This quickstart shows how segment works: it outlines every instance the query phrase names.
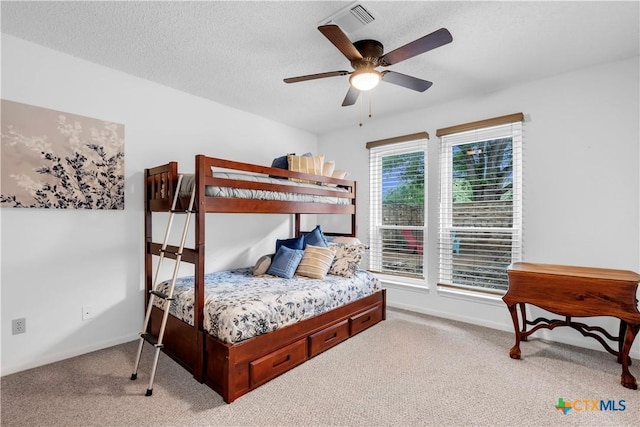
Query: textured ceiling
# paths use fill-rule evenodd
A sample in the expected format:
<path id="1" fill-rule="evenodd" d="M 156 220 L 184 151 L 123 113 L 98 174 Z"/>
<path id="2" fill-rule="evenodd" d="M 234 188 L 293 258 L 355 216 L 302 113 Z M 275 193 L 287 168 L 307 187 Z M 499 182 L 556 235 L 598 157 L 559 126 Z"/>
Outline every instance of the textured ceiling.
<path id="1" fill-rule="evenodd" d="M 224 104 L 319 134 L 332 130 L 357 125 L 362 111 L 368 111 L 367 98 L 361 97 L 353 107 L 340 107 L 348 87 L 348 76 L 342 76 L 285 85 L 283 78 L 328 71 L 351 70 L 348 60 L 316 29 L 323 20 L 352 2 L 335 1 L 313 2 L 227 2 L 215 1 L 193 2 L 17 2 L 1 1 L 1 32 Z M 639 56 L 640 11 L 638 2 L 509 2 L 361 1 L 376 20 L 349 35 L 351 40 L 376 39 L 383 43 L 388 52 L 444 26 L 453 34 L 452 43 L 392 66 L 387 69 L 433 81 L 434 85 L 423 94 L 383 82 L 371 92 L 372 120 L 403 111 L 425 107 L 467 96 L 476 96 L 526 82 L 605 62 Z"/>

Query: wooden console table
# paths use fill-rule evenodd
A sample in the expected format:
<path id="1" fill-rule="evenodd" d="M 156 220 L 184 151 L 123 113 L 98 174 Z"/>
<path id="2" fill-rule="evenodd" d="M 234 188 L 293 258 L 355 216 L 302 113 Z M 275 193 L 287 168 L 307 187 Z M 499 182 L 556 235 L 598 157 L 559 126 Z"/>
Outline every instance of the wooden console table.
<path id="1" fill-rule="evenodd" d="M 569 326 L 586 336 L 591 337 L 600 342 L 607 351 L 617 357 L 618 362 L 622 364 L 621 384 L 626 388 L 637 389 L 636 379 L 629 371 L 630 359 L 629 352 L 640 327 L 640 312 L 638 311 L 636 293 L 640 275 L 631 271 L 518 262 L 508 266 L 509 289 L 502 299 L 506 304 L 513 320 L 516 341 L 510 352 L 510 358 L 517 359 L 521 358 L 520 341 L 526 341 L 527 337 L 539 329 L 553 329 L 559 326 Z M 615 337 L 602 328 L 572 321 L 571 316 L 579 317 L 602 316 L 611 316 L 620 319 L 619 335 Z M 538 318 L 531 322 L 526 319 L 525 304 L 531 304 L 565 317 L 565 320 L 549 320 L 545 318 Z M 618 344 L 617 351 L 608 345 L 603 336 Z M 522 323 L 520 328 L 516 306 L 519 306 Z M 527 325 L 534 326 L 527 332 Z"/>

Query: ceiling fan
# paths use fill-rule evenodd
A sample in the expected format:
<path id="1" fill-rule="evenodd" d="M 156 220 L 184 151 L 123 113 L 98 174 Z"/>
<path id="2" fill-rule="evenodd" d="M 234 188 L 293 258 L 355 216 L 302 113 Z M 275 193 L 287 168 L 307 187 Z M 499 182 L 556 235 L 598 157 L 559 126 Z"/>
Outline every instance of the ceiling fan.
<path id="1" fill-rule="evenodd" d="M 381 80 L 393 84 L 424 93 L 433 83 L 429 81 L 392 71 L 386 70 L 381 72 L 376 70 L 377 67 L 387 67 L 449 43 L 454 39 L 447 29 L 442 28 L 409 43 L 388 53 L 384 54 L 383 44 L 375 40 L 362 40 L 352 43 L 343 31 L 336 25 L 324 25 L 317 28 L 349 61 L 355 71 L 348 71 L 344 70 L 314 74 L 283 79 L 285 83 L 292 83 L 329 77 L 349 75 L 350 87 L 341 106 L 347 106 L 354 105 L 359 96 L 360 92 L 369 90 L 376 86 Z"/>

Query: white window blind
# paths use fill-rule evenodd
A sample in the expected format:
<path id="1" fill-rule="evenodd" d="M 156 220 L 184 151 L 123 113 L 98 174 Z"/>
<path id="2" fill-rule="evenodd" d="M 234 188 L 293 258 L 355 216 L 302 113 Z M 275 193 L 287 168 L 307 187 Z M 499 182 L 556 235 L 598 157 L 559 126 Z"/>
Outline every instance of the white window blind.
<path id="1" fill-rule="evenodd" d="M 369 269 L 376 272 L 420 278 L 424 277 L 425 237 L 426 145 L 428 133 L 414 135 L 417 139 L 402 141 L 402 136 L 392 143 L 382 144 L 369 143 L 370 153 L 370 250 Z"/>
<path id="2" fill-rule="evenodd" d="M 510 123 L 441 135 L 440 157 L 441 189 L 439 249 L 440 284 L 496 293 L 502 293 L 508 289 L 507 265 L 521 259 L 522 213 L 522 124 L 520 120 Z"/>

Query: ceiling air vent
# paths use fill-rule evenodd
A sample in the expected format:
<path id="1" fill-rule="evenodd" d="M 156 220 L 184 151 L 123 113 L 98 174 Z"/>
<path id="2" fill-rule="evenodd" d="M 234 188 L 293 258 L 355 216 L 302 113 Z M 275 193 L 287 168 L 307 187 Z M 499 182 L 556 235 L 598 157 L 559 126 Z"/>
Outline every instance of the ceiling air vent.
<path id="1" fill-rule="evenodd" d="M 359 5 L 357 5 L 350 9 L 350 13 L 357 19 L 362 22 L 363 26 L 373 21 L 375 19 L 374 18 L 363 6 L 358 4 Z"/>
<path id="2" fill-rule="evenodd" d="M 354 3 L 331 16 L 321 22 L 323 25 L 328 24 L 337 24 L 344 32 L 349 33 L 353 32 L 374 21 L 375 19 L 369 11 L 365 7 L 358 3 Z"/>

